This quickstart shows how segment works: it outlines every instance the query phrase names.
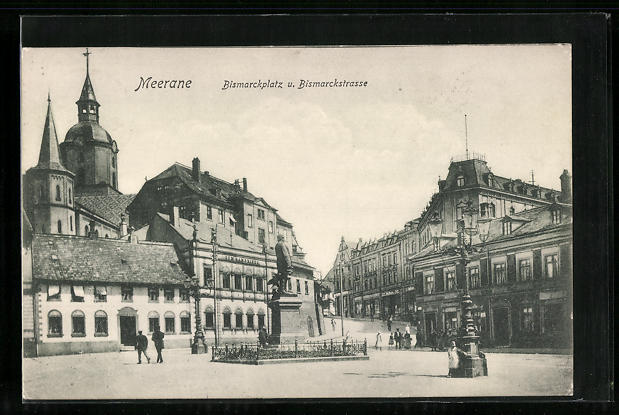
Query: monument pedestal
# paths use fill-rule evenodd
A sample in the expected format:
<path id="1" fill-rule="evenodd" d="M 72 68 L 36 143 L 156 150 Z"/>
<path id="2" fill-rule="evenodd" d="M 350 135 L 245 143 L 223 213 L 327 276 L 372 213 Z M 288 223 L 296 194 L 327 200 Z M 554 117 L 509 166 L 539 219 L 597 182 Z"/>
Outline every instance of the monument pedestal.
<path id="1" fill-rule="evenodd" d="M 203 334 L 200 333 L 200 334 L 194 337 L 191 344 L 191 353 L 194 354 L 203 354 L 207 353 L 208 349 Z"/>
<path id="2" fill-rule="evenodd" d="M 459 348 L 467 354 L 461 358 L 457 377 L 465 377 L 470 378 L 480 376 L 488 376 L 487 366 L 487 362 L 484 354 L 479 352 L 479 336 L 471 335 L 464 335 L 459 340 L 460 343 Z"/>
<path id="3" fill-rule="evenodd" d="M 270 301 L 268 305 L 272 312 L 272 317 L 271 334 L 269 337 L 269 344 L 276 345 L 286 342 L 287 343 L 294 342 L 295 339 L 305 339 L 307 332 L 306 322 L 301 317 L 300 309 L 303 301 L 295 294 L 284 293 Z"/>

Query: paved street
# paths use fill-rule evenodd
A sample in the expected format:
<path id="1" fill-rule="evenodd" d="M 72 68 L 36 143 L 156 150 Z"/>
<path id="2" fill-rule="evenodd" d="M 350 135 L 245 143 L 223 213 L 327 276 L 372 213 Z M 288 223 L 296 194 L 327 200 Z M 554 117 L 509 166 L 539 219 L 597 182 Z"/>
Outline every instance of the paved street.
<path id="1" fill-rule="evenodd" d="M 210 361 L 210 355 L 191 355 L 189 349 L 164 350 L 165 364 L 136 364 L 136 353 L 130 352 L 59 356 L 24 359 L 24 398 L 29 399 L 85 399 L 218 398 L 355 397 L 512 396 L 566 395 L 572 392 L 572 357 L 565 355 L 487 353 L 489 376 L 472 379 L 447 378 L 447 357 L 445 352 L 417 351 L 370 351 L 370 361 L 295 363 L 261 366 L 215 363 Z"/>

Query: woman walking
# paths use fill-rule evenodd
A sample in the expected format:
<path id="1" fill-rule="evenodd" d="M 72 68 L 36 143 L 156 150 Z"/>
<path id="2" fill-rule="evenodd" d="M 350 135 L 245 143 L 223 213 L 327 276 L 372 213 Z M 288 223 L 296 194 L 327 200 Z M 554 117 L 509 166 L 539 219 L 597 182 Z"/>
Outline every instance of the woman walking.
<path id="1" fill-rule="evenodd" d="M 376 337 L 375 349 L 382 350 L 382 338 L 381 333 L 382 332 L 378 331 Z"/>

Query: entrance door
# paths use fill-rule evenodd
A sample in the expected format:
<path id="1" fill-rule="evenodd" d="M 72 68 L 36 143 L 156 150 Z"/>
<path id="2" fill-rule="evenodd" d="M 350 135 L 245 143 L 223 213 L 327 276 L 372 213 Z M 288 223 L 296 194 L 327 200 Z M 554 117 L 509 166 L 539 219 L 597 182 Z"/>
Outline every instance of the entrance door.
<path id="1" fill-rule="evenodd" d="M 135 316 L 120 316 L 120 340 L 122 345 L 129 346 L 134 346 L 136 339 L 136 320 Z"/>
<path id="2" fill-rule="evenodd" d="M 494 308 L 493 311 L 494 340 L 497 345 L 509 345 L 509 330 L 508 307 L 501 307 L 499 308 Z"/>
<path id="3" fill-rule="evenodd" d="M 436 313 L 426 313 L 425 316 L 425 329 L 426 335 L 430 335 L 432 333 L 436 331 Z"/>

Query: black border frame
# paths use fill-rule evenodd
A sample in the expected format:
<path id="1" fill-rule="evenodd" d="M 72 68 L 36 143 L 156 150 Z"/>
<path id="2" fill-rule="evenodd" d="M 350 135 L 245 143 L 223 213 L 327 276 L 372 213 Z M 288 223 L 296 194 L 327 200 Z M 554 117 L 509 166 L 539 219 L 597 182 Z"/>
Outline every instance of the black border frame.
<path id="1" fill-rule="evenodd" d="M 574 400 L 605 401 L 613 398 L 610 384 L 614 381 L 613 308 L 613 201 L 611 119 L 610 15 L 604 14 L 571 13 L 513 14 L 352 14 L 234 15 L 178 16 L 134 15 L 153 11 L 100 9 L 93 12 L 110 16 L 75 16 L 88 10 L 56 10 L 67 17 L 51 17 L 49 11 L 21 10 L 26 16 L 21 22 L 23 47 L 82 46 L 202 46 L 381 45 L 479 43 L 572 43 L 574 243 Z M 19 156 L 12 151 L 3 153 L 4 159 L 0 185 L 6 200 L 13 200 L 0 223 L 4 233 L 0 261 L 14 271 L 5 275 L 6 291 L 16 294 L 4 303 L 7 309 L 0 333 L 6 333 L 13 358 L 2 364 L 14 374 L 21 374 L 21 326 L 10 323 L 20 319 L 20 261 L 16 238 L 20 233 L 19 186 Z M 11 73 L 4 77 L 4 86 L 12 87 L 0 102 L 1 113 L 10 129 L 5 136 L 13 150 L 19 151 L 19 146 L 12 147 L 14 137 L 19 137 L 19 16 L 13 15 L 0 21 L 6 47 L 1 51 Z M 407 412 L 410 403 L 422 403 L 420 409 L 433 412 L 440 408 L 439 402 L 467 402 L 460 410 L 470 409 L 470 403 L 481 399 L 428 399 L 385 400 L 390 412 Z M 208 407 L 224 404 L 219 409 L 241 411 L 275 410 L 271 400 L 251 401 L 209 401 Z M 343 412 L 371 411 L 367 404 L 378 400 L 327 400 Z M 541 409 L 529 398 L 490 398 L 484 401 L 518 403 L 518 411 L 525 413 Z M 9 398 L 21 402 L 21 375 L 18 382 L 5 383 L 2 388 L 11 394 L 3 397 L 6 406 Z M 534 399 L 539 403 L 566 406 L 571 399 Z M 98 409 L 82 402 L 70 406 L 75 411 Z M 65 411 L 60 405 L 44 405 L 46 412 Z M 291 400 L 296 404 L 311 408 L 312 403 L 304 400 Z M 183 411 L 204 408 L 193 401 Z M 27 403 L 18 408 L 35 412 L 35 405 Z M 136 409 L 135 403 L 125 403 L 123 412 Z M 182 13 L 183 10 L 160 10 L 155 13 Z M 581 403 L 579 410 L 592 410 L 593 406 Z M 174 412 L 170 406 L 165 412 Z"/>

